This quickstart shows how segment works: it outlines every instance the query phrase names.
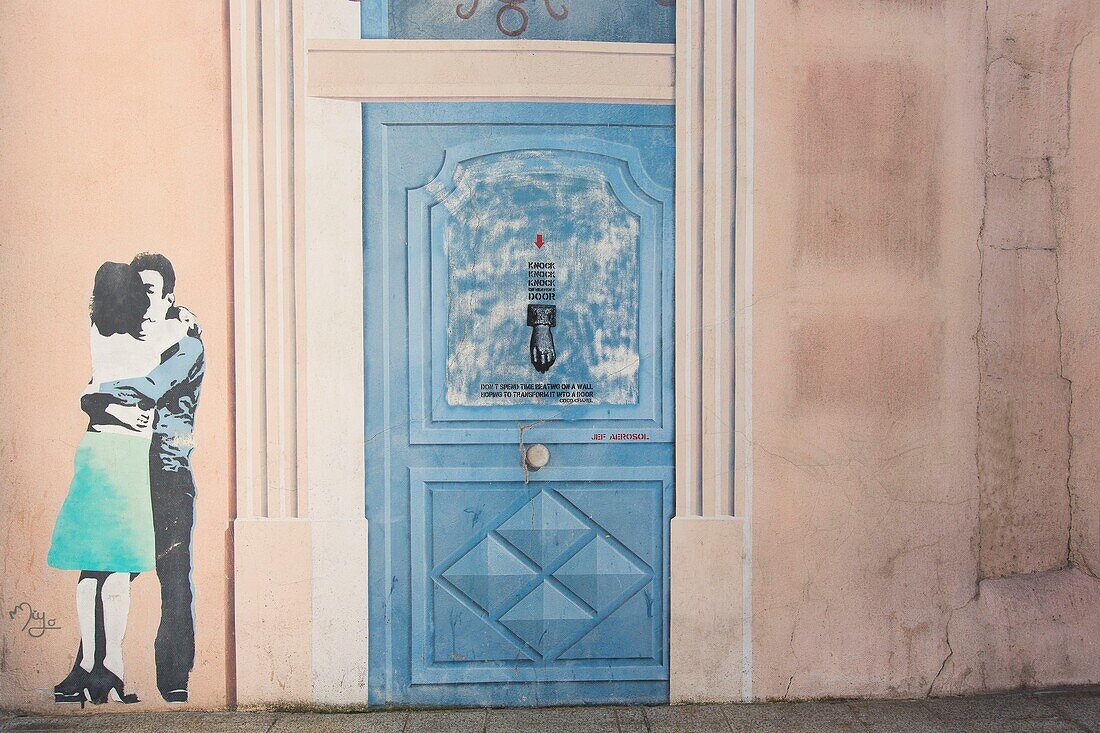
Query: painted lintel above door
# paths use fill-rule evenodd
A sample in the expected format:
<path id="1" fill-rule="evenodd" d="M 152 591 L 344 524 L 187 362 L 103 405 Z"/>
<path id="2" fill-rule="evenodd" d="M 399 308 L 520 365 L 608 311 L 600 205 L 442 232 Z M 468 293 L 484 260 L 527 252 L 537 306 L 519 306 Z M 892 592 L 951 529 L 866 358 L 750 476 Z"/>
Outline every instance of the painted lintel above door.
<path id="1" fill-rule="evenodd" d="M 307 41 L 308 96 L 366 101 L 551 100 L 572 101 L 595 100 L 623 103 L 669 103 L 674 100 L 675 50 L 674 44 L 520 40 L 514 41 L 332 40 L 314 38 Z"/>

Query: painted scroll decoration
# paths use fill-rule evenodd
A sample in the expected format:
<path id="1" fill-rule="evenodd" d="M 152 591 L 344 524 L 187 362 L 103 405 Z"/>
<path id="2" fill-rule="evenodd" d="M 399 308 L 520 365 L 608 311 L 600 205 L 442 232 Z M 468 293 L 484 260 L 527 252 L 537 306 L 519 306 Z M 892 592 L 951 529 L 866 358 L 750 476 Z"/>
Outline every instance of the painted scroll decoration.
<path id="1" fill-rule="evenodd" d="M 523 4 L 526 0 L 501 0 L 502 5 L 496 13 L 496 24 L 501 33 L 507 36 L 519 36 L 525 32 L 529 23 L 529 16 Z M 470 20 L 478 9 L 481 0 L 473 0 L 469 6 L 460 3 L 456 7 L 456 14 L 464 20 Z M 568 9 L 564 4 L 556 11 L 550 0 L 543 0 L 546 11 L 550 17 L 556 20 L 563 20 L 568 17 Z"/>
<path id="2" fill-rule="evenodd" d="M 514 37 L 522 35 L 528 28 L 530 17 L 524 6 L 525 0 L 499 0 L 501 4 L 496 13 L 496 26 L 503 35 Z M 459 3 L 456 7 L 456 14 L 465 21 L 471 19 L 478 10 L 481 0 L 473 0 L 468 4 Z M 552 19 L 559 21 L 565 20 L 569 15 L 569 8 L 563 4 L 558 8 L 553 7 L 551 0 L 543 0 L 546 12 Z M 652 0 L 662 7 L 670 8 L 674 6 L 674 0 Z"/>
<path id="3" fill-rule="evenodd" d="M 675 0 L 512 0 L 388 0 L 389 34 L 390 38 L 473 39 L 502 39 L 515 38 L 666 43 L 674 42 Z"/>

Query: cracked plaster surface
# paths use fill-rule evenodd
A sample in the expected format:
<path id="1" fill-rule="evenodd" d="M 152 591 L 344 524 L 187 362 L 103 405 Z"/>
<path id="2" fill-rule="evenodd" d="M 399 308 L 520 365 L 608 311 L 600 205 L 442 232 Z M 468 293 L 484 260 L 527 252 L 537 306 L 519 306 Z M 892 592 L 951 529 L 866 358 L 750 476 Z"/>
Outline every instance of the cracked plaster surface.
<path id="1" fill-rule="evenodd" d="M 1096 124 L 1096 0 L 979 0 L 970 3 L 873 6 L 844 3 L 771 4 L 760 10 L 759 76 L 768 82 L 758 107 L 770 122 L 758 139 L 758 241 L 768 245 L 756 254 L 755 363 L 770 366 L 755 376 L 754 621 L 754 696 L 793 699 L 827 695 L 920 696 L 1087 682 L 1100 680 L 1100 587 L 1091 574 L 1099 523 L 1100 427 L 1100 311 L 1094 283 L 1100 281 L 1095 196 L 1100 161 L 1088 157 L 1100 136 Z M 903 141 L 890 137 L 897 128 L 920 129 Z M 846 38 L 844 61 L 835 59 L 838 37 Z"/>
<path id="2" fill-rule="evenodd" d="M 1099 272 L 1094 208 L 1096 160 L 1088 161 L 1100 128 L 1083 129 L 1097 110 L 1093 94 L 1090 114 L 1075 113 L 1074 97 L 1100 80 L 1096 54 L 1084 74 L 1079 54 L 1095 30 L 1098 9 L 1092 0 L 1061 0 L 1041 4 L 1012 0 L 987 2 L 987 66 L 984 103 L 987 125 L 985 201 L 980 239 L 982 320 L 976 336 L 980 359 L 978 472 L 981 489 L 979 524 L 979 580 L 972 599 L 949 616 L 946 636 L 948 652 L 928 694 L 957 694 L 977 691 L 1095 682 L 1099 677 L 1097 637 L 1100 632 L 1100 586 L 1088 561 L 1096 546 L 1097 485 L 1081 467 L 1082 448 L 1096 443 L 1081 440 L 1080 430 L 1100 416 L 1091 392 L 1097 380 L 1096 360 L 1082 370 L 1081 353 L 1096 346 L 1094 286 Z"/>
<path id="3" fill-rule="evenodd" d="M 979 395 L 980 567 L 982 577 L 993 578 L 1072 566 L 1088 566 L 1074 550 L 1075 525 L 1088 519 L 1074 481 L 1074 381 L 1066 367 L 1075 346 L 1067 340 L 1064 319 L 1073 318 L 1080 308 L 1067 308 L 1062 296 L 1080 270 L 1066 271 L 1065 221 L 1071 216 L 1059 168 L 1074 167 L 1071 99 L 1075 55 L 1096 24 L 1096 9 L 1092 0 L 1058 0 L 1040 5 L 1019 0 L 989 0 L 986 12 L 987 30 L 985 104 L 987 127 L 985 200 L 981 240 L 982 278 L 980 289 L 983 318 L 977 336 L 981 367 Z"/>
<path id="4" fill-rule="evenodd" d="M 1069 66 L 1068 129 L 1068 153 L 1052 161 L 1051 180 L 1057 222 L 1061 336 L 1063 374 L 1073 385 L 1069 427 L 1071 451 L 1067 484 L 1073 513 L 1068 544 L 1070 564 L 1096 577 L 1100 571 L 1100 366 L 1100 299 L 1097 295 L 1097 283 L 1100 278 L 1100 219 L 1095 202 L 1100 186 L 1100 156 L 1096 142 L 1100 135 L 1097 113 L 1100 106 L 1100 36 L 1096 17 L 1075 47 Z"/>

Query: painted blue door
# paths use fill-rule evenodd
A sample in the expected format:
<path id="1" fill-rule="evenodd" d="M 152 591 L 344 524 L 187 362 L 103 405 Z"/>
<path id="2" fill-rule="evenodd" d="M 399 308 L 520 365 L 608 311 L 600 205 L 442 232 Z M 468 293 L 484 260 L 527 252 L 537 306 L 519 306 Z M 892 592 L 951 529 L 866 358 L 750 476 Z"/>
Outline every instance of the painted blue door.
<path id="1" fill-rule="evenodd" d="M 668 533 L 673 499 L 673 113 L 670 107 L 555 104 L 365 104 L 364 116 L 366 488 L 370 537 L 370 691 L 372 704 L 497 705 L 667 701 L 668 694 Z M 549 462 L 537 471 L 523 460 L 524 450 L 537 443 L 549 449 Z"/>

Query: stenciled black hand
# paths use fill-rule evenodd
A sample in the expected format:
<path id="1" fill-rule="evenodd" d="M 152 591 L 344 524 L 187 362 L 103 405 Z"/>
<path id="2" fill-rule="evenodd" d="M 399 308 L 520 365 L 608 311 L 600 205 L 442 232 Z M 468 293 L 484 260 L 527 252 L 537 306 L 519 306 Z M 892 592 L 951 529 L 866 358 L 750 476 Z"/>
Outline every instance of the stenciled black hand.
<path id="1" fill-rule="evenodd" d="M 556 355 L 552 332 L 548 326 L 542 325 L 533 326 L 531 341 L 531 360 L 533 365 L 539 373 L 544 373 L 552 366 L 556 359 Z"/>
<path id="2" fill-rule="evenodd" d="M 546 373 L 556 360 L 556 353 L 553 336 L 552 329 L 556 324 L 556 306 L 544 304 L 528 304 L 527 322 L 532 328 L 530 344 L 530 359 L 532 364 L 539 373 Z"/>

